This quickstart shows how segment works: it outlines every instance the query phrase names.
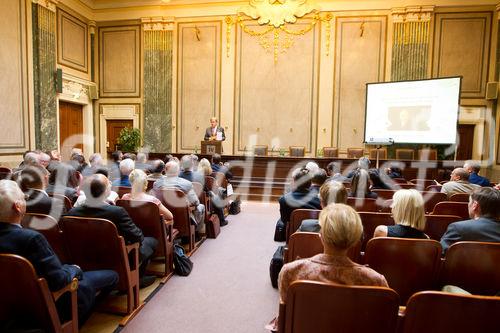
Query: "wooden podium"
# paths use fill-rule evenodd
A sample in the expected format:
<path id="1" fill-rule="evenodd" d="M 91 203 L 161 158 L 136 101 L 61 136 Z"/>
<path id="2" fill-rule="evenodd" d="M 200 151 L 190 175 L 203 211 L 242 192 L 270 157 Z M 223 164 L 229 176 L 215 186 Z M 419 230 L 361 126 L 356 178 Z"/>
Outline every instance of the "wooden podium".
<path id="1" fill-rule="evenodd" d="M 216 153 L 221 154 L 222 152 L 222 141 L 217 141 L 213 140 L 215 141 L 201 141 L 201 154 L 203 154 L 212 155 Z"/>

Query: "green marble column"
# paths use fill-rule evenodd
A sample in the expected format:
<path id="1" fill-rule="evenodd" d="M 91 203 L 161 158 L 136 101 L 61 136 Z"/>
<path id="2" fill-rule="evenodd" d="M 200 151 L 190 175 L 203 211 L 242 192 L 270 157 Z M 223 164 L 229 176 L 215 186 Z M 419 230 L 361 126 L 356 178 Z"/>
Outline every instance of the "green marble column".
<path id="1" fill-rule="evenodd" d="M 40 5 L 32 3 L 33 37 L 33 55 L 34 99 L 35 133 L 36 148 L 44 150 L 57 149 L 57 106 L 55 81 L 56 59 L 56 19 L 55 12 L 48 9 Z"/>
<path id="2" fill-rule="evenodd" d="M 392 81 L 413 80 L 428 78 L 428 63 L 430 35 L 429 37 L 430 21 L 405 21 L 403 22 L 394 22 L 394 32 L 392 50 L 392 66 L 391 77 Z"/>
<path id="3" fill-rule="evenodd" d="M 144 104 L 143 108 L 144 114 L 143 130 L 144 138 L 144 145 L 149 147 L 151 152 L 168 152 L 172 151 L 172 50 L 173 43 L 172 38 L 172 31 L 158 30 L 146 30 L 144 33 Z"/>

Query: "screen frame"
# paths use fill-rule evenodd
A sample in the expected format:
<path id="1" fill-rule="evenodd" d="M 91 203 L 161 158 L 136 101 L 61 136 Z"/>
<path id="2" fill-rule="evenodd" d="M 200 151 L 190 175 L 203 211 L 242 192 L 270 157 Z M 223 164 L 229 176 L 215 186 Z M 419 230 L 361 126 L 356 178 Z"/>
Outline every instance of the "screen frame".
<path id="1" fill-rule="evenodd" d="M 364 131 L 363 135 L 364 135 L 363 143 L 366 145 L 373 145 L 366 141 L 366 129 L 368 101 L 368 86 L 370 85 L 387 84 L 408 82 L 427 81 L 434 81 L 446 79 L 459 79 L 459 89 L 457 105 L 456 134 L 458 136 L 458 130 L 460 109 L 461 105 L 460 104 L 461 99 L 462 87 L 463 76 L 454 76 L 434 78 L 421 79 L 405 80 L 398 81 L 378 82 L 374 82 L 366 83 L 365 88 L 365 108 Z M 395 142 L 392 144 L 417 144 L 415 145 L 423 144 L 455 145 L 458 143 L 455 137 L 455 142 L 451 143 L 420 142 L 419 143 L 411 142 Z"/>

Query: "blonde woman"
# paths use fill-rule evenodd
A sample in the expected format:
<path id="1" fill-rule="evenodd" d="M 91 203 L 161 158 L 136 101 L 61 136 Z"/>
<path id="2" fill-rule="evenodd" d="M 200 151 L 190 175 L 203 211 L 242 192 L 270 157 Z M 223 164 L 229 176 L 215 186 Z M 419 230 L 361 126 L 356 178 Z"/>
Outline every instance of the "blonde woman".
<path id="1" fill-rule="evenodd" d="M 347 255 L 348 250 L 358 242 L 361 238 L 363 230 L 362 224 L 358 213 L 351 207 L 346 204 L 333 204 L 329 205 L 323 209 L 319 216 L 320 230 L 324 246 L 324 253 L 316 255 L 310 258 L 297 260 L 285 265 L 279 275 L 279 288 L 281 300 L 285 301 L 288 288 L 291 283 L 297 280 L 307 280 L 338 283 L 345 285 L 388 286 L 385 277 L 372 269 L 362 265 L 352 262 Z"/>
<path id="2" fill-rule="evenodd" d="M 152 202 L 159 206 L 160 214 L 167 220 L 173 219 L 172 213 L 163 205 L 159 199 L 149 194 L 145 193 L 148 185 L 147 175 L 144 171 L 139 169 L 135 169 L 130 173 L 129 177 L 132 187 L 131 192 L 123 195 L 122 199 L 127 200 L 132 200 Z"/>
<path id="3" fill-rule="evenodd" d="M 204 175 L 205 176 L 209 176 L 211 175 L 213 171 L 211 165 L 211 163 L 205 158 L 204 158 L 199 161 L 197 171 Z"/>
<path id="4" fill-rule="evenodd" d="M 425 216 L 424 201 L 422 195 L 417 190 L 411 189 L 403 189 L 397 191 L 393 196 L 393 202 L 391 206 L 395 225 L 389 226 L 381 225 L 376 228 L 374 232 L 374 237 L 393 237 L 406 238 L 427 239 L 429 238 L 423 231 L 425 227 Z"/>

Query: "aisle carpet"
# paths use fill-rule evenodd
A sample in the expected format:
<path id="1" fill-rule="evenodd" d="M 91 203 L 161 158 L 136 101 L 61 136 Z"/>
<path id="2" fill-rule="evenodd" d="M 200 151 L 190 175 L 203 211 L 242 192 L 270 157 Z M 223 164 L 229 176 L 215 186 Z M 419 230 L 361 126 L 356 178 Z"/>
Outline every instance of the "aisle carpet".
<path id="1" fill-rule="evenodd" d="M 186 277 L 175 276 L 168 281 L 145 306 L 142 310 L 122 331 L 127 333 L 142 332 L 154 333 L 159 332 L 220 333 L 227 332 L 250 333 L 267 332 L 263 327 L 278 311 L 278 292 L 271 286 L 269 276 L 269 263 L 273 253 L 279 244 L 273 241 L 274 225 L 279 216 L 279 208 L 277 204 L 253 202 L 243 202 L 242 211 L 239 215 L 228 217 L 229 225 L 225 226 L 217 239 L 207 239 L 191 258 L 195 265 L 190 276 Z"/>

